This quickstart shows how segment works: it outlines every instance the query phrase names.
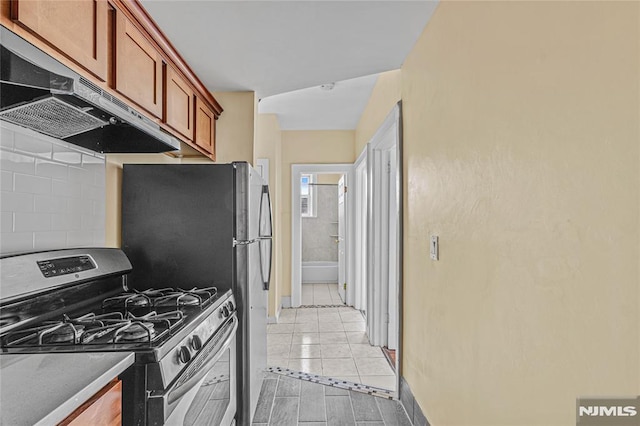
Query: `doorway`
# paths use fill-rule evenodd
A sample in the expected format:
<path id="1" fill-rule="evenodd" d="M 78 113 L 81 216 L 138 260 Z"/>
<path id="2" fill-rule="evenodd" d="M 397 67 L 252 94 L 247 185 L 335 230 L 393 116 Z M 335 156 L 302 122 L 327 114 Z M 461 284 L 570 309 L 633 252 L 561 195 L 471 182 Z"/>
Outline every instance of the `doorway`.
<path id="1" fill-rule="evenodd" d="M 302 298 L 303 286 L 303 234 L 302 221 L 306 217 L 302 214 L 316 213 L 320 202 L 317 198 L 321 188 L 338 203 L 335 212 L 337 220 L 325 220 L 324 227 L 326 235 L 324 238 L 336 249 L 336 266 L 326 264 L 310 265 L 317 268 L 313 271 L 313 275 L 330 282 L 336 273 L 335 281 L 339 288 L 340 302 L 349 305 L 353 304 L 349 297 L 349 291 L 345 292 L 353 275 L 351 263 L 352 237 L 353 210 L 348 192 L 348 187 L 353 171 L 353 164 L 293 164 L 292 169 L 292 215 L 292 288 L 291 303 L 292 307 L 299 307 L 304 305 Z M 317 247 L 312 248 L 320 251 L 324 250 L 324 241 L 320 241 Z M 309 185 L 310 191 L 303 191 L 305 184 Z M 343 195 L 339 197 L 340 184 L 343 189 Z M 342 214 L 337 210 L 341 202 Z M 302 179 L 308 176 L 308 180 Z"/>
<path id="2" fill-rule="evenodd" d="M 306 307 L 335 306 L 345 306 L 344 286 L 338 283 L 345 283 L 345 232 L 344 179 L 343 174 L 311 173 L 303 173 L 301 177 L 300 189 L 301 205 L 301 305 Z"/>

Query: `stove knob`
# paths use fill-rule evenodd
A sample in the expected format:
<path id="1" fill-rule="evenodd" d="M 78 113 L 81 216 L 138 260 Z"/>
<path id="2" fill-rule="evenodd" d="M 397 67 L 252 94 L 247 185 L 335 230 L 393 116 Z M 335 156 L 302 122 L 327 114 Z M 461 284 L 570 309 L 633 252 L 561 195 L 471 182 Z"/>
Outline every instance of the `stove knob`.
<path id="1" fill-rule="evenodd" d="M 185 346 L 181 346 L 178 351 L 178 359 L 180 363 L 184 364 L 188 363 L 191 359 L 191 355 L 189 349 Z"/>
<path id="2" fill-rule="evenodd" d="M 221 313 L 224 318 L 228 318 L 230 316 L 230 312 L 227 306 L 226 305 L 221 308 Z"/>
<path id="3" fill-rule="evenodd" d="M 229 301 L 227 305 L 228 305 L 229 310 L 232 312 L 235 310 L 235 307 L 232 301 Z"/>
<path id="4" fill-rule="evenodd" d="M 202 347 L 202 342 L 198 335 L 194 335 L 191 340 L 190 344 L 192 348 L 196 351 L 200 350 Z"/>

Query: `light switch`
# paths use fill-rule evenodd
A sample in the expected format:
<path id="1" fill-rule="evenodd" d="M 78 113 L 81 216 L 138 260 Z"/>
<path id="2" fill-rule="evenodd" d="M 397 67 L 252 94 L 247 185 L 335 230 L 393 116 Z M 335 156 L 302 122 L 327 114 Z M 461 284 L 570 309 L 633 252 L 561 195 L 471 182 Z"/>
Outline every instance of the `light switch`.
<path id="1" fill-rule="evenodd" d="M 430 256 L 432 260 L 438 260 L 439 258 L 439 245 L 438 236 L 432 235 L 430 241 Z"/>

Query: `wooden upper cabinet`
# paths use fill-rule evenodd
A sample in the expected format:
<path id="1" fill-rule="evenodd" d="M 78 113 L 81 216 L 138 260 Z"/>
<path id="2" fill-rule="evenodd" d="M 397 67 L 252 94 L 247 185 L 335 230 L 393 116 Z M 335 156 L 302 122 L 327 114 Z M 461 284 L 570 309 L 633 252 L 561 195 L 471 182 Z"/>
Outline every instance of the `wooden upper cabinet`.
<path id="1" fill-rule="evenodd" d="M 215 114 L 203 101 L 196 97 L 196 117 L 195 140 L 196 144 L 211 154 L 212 154 L 215 161 Z"/>
<path id="2" fill-rule="evenodd" d="M 118 13 L 116 19 L 116 35 L 115 39 L 116 47 L 115 69 L 116 69 L 115 89 L 157 117 L 162 118 L 163 88 L 163 60 L 161 55 L 140 31 L 122 13 Z"/>
<path id="3" fill-rule="evenodd" d="M 165 122 L 174 129 L 192 141 L 194 137 L 194 92 L 182 77 L 168 65 L 166 68 L 165 89 L 166 98 L 165 109 Z"/>
<path id="4" fill-rule="evenodd" d="M 55 0 L 12 0 L 11 5 L 11 19 L 37 35 L 102 80 L 106 82 L 109 64 L 108 55 L 108 41 L 109 37 L 108 18 L 108 5 L 106 0 L 73 0 L 69 1 Z"/>

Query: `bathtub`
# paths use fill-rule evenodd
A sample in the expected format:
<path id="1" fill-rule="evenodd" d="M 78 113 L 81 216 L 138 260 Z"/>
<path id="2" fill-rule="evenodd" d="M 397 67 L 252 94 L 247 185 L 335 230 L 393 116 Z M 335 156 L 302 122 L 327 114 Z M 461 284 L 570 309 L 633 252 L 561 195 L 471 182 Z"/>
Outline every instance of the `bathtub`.
<path id="1" fill-rule="evenodd" d="M 302 277 L 302 283 L 338 283 L 338 262 L 326 261 L 308 261 L 306 262 L 302 262 L 302 269 L 301 273 Z"/>

